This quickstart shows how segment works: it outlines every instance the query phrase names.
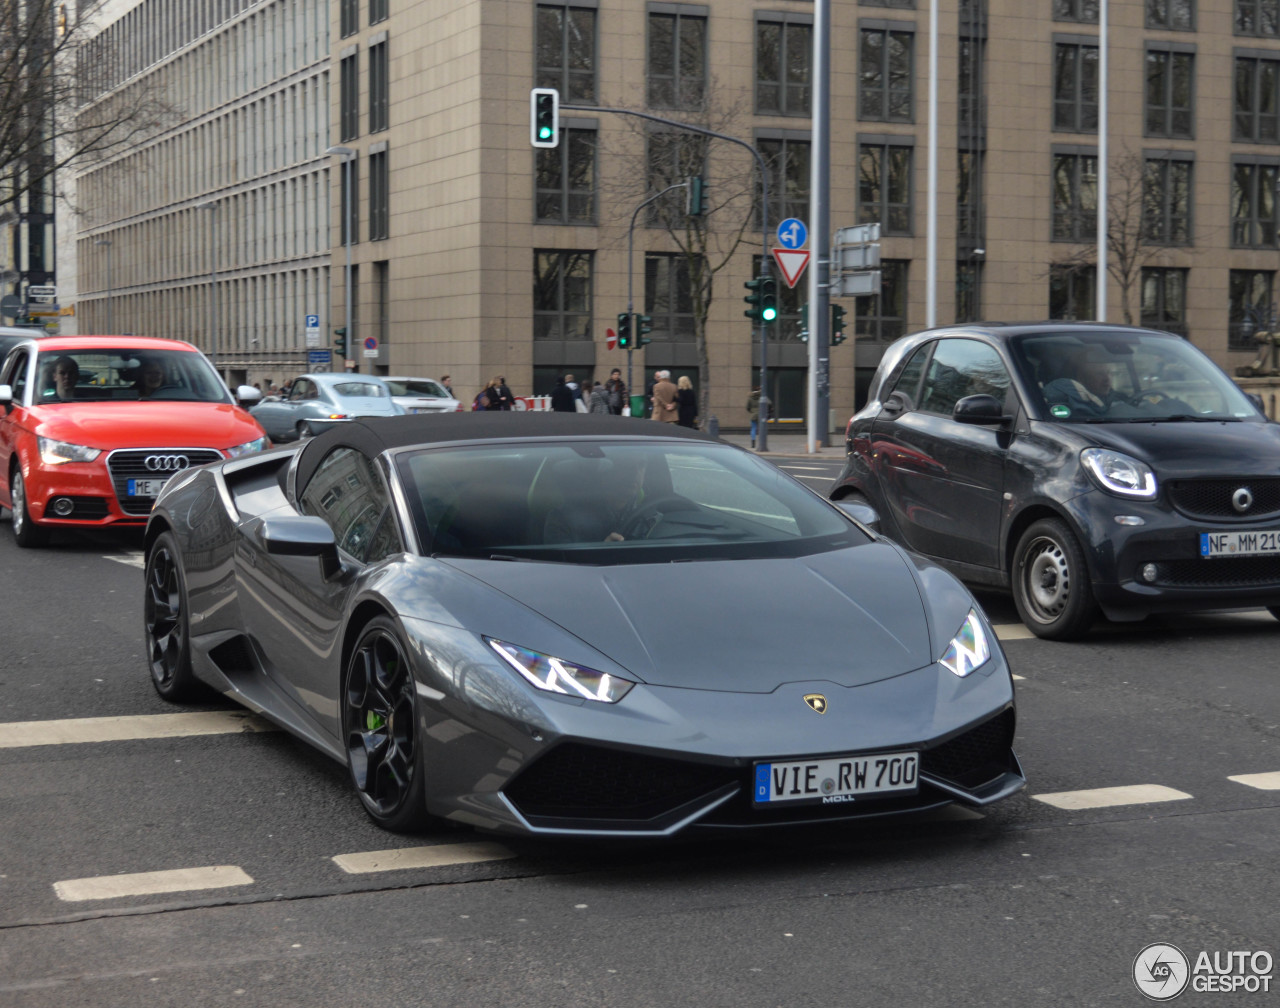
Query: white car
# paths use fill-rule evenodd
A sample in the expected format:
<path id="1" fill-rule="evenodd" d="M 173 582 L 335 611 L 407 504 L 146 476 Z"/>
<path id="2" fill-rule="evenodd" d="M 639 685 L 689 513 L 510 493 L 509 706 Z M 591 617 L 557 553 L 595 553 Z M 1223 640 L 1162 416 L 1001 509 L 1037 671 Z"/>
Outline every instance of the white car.
<path id="1" fill-rule="evenodd" d="M 390 387 L 393 400 L 409 413 L 436 413 L 461 411 L 465 408 L 462 403 L 451 395 L 447 389 L 434 379 L 402 376 L 392 376 L 381 379 Z"/>

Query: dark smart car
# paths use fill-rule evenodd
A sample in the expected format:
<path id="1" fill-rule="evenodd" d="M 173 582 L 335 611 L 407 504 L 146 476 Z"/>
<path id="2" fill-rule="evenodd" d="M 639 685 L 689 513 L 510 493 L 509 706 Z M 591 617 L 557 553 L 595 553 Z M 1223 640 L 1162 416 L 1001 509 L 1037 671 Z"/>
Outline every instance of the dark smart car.
<path id="1" fill-rule="evenodd" d="M 862 499 L 878 513 L 881 533 L 943 565 L 971 584 L 1009 588 L 1025 624 L 1040 637 L 1064 640 L 1083 634 L 1100 612 L 1112 620 L 1136 620 L 1152 613 L 1263 606 L 1280 618 L 1280 427 L 1193 344 L 1171 333 L 1098 324 L 1040 323 L 1020 325 L 983 324 L 931 330 L 902 338 L 888 349 L 869 388 L 868 404 L 847 425 L 847 462 L 830 496 L 836 500 Z"/>

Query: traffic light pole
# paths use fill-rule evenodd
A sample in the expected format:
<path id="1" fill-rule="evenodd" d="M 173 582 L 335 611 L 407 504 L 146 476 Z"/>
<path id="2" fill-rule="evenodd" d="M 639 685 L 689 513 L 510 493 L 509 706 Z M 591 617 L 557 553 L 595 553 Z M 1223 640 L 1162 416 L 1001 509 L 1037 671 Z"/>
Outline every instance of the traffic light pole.
<path id="1" fill-rule="evenodd" d="M 632 383 L 632 354 L 635 342 L 640 336 L 636 321 L 633 300 L 633 247 L 634 231 L 638 215 L 643 209 L 673 190 L 688 187 L 687 181 L 674 184 L 642 201 L 633 211 L 628 233 L 627 268 L 627 308 L 628 326 L 632 345 L 627 347 L 627 389 L 629 397 L 635 393 Z"/>

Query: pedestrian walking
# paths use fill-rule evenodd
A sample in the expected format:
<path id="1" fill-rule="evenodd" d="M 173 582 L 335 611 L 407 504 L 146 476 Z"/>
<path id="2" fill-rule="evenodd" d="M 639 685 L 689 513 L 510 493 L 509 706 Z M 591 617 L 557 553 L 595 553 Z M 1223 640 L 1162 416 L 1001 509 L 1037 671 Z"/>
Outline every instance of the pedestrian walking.
<path id="1" fill-rule="evenodd" d="M 695 426 L 698 413 L 697 397 L 689 377 L 681 375 L 677 382 L 676 404 L 677 408 L 677 423 L 682 426 L 691 428 Z"/>
<path id="2" fill-rule="evenodd" d="M 662 370 L 656 373 L 656 380 L 653 391 L 653 415 L 652 419 L 668 423 L 677 423 L 679 418 L 676 402 L 677 387 L 670 379 L 670 371 Z"/>
<path id="3" fill-rule="evenodd" d="M 593 386 L 588 396 L 588 412 L 595 414 L 610 414 L 612 411 L 610 407 L 609 394 L 604 384 L 596 382 Z"/>
<path id="4" fill-rule="evenodd" d="M 620 370 L 616 368 L 611 371 L 609 379 L 605 382 L 604 386 L 609 398 L 609 411 L 615 415 L 622 415 L 624 407 L 627 403 L 627 387 L 621 376 Z"/>

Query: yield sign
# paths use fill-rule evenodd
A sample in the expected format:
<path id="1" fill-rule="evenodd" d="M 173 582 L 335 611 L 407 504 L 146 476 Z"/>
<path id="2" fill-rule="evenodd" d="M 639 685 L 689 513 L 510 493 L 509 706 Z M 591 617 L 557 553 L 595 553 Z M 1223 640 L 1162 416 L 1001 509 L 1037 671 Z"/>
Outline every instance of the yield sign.
<path id="1" fill-rule="evenodd" d="M 805 269 L 810 257 L 810 249 L 794 250 L 774 247 L 771 251 L 789 288 L 794 288 L 797 281 Z"/>
<path id="2" fill-rule="evenodd" d="M 617 349 L 617 333 L 612 327 L 606 328 L 606 341 L 607 349 L 612 350 Z"/>

